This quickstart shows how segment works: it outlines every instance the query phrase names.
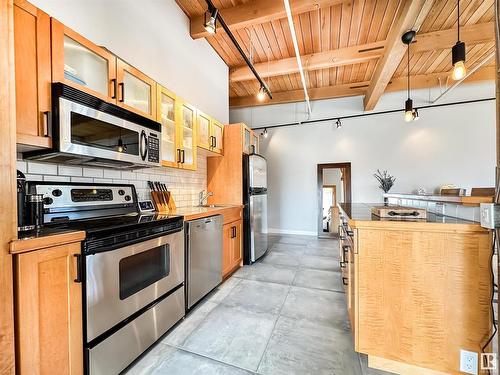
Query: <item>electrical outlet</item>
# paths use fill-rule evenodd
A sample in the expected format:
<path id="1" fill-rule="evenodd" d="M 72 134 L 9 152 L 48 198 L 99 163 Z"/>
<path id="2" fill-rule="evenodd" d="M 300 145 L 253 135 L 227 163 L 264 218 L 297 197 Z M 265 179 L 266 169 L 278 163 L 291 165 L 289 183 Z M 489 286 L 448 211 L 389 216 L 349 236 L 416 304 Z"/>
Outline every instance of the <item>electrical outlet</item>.
<path id="1" fill-rule="evenodd" d="M 465 350 L 461 349 L 460 352 L 460 371 L 468 374 L 477 375 L 478 373 L 478 353 Z"/>

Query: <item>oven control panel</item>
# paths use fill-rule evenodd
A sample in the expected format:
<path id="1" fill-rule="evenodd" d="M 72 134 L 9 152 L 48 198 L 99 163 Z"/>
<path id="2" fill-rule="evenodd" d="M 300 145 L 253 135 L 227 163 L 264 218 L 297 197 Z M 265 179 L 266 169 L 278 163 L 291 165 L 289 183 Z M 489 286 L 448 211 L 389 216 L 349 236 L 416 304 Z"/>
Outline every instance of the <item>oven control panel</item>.
<path id="1" fill-rule="evenodd" d="M 70 208 L 74 209 L 81 208 L 88 206 L 118 206 L 136 204 L 136 199 L 134 191 L 131 186 L 119 185 L 114 186 L 112 185 L 75 185 L 35 184 L 35 193 L 44 195 L 44 207 L 46 211 L 53 211 L 62 210 Z"/>

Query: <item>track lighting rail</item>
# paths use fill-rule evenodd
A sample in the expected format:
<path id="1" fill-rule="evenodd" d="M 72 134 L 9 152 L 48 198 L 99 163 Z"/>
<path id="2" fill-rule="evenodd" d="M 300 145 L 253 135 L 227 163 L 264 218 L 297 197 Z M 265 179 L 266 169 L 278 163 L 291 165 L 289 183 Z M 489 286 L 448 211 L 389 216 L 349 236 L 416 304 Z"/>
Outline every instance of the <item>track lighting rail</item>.
<path id="1" fill-rule="evenodd" d="M 258 73 L 252 63 L 246 55 L 231 31 L 223 19 L 220 13 L 218 11 L 216 14 L 216 18 L 221 26 L 225 31 L 251 71 L 259 82 L 262 88 L 269 97 L 272 100 L 272 95 L 270 89 Z M 211 0 L 206 0 L 209 9 L 217 9 L 214 5 Z"/>
<path id="2" fill-rule="evenodd" d="M 270 125 L 253 128 L 251 129 L 255 130 L 269 129 L 292 126 L 296 126 L 304 124 L 310 124 L 324 122 L 340 121 L 348 119 L 380 115 L 395 113 L 401 113 L 404 109 L 393 109 L 395 110 L 390 110 L 375 112 L 370 112 L 358 114 L 343 116 L 337 116 L 319 119 L 314 119 L 295 122 L 275 125 Z M 471 100 L 437 104 L 415 107 L 416 110 L 428 109 L 442 107 L 460 105 L 470 104 L 474 103 L 490 101 L 494 101 L 496 100 L 495 96 L 490 98 L 486 98 Z"/>

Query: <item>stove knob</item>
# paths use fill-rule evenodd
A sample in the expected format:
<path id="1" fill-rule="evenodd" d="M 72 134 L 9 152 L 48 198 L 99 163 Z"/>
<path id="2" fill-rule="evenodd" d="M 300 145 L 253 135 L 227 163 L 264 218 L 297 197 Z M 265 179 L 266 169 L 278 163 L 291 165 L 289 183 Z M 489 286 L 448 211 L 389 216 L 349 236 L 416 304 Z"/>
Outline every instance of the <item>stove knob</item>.
<path id="1" fill-rule="evenodd" d="M 131 199 L 132 198 L 128 195 L 124 197 L 126 201 L 130 201 Z"/>
<path id="2" fill-rule="evenodd" d="M 52 195 L 56 197 L 60 197 L 62 195 L 62 191 L 60 189 L 56 189 L 52 191 Z"/>
<path id="3" fill-rule="evenodd" d="M 121 197 L 122 196 L 125 194 L 125 191 L 121 189 L 118 191 L 118 193 Z"/>
<path id="4" fill-rule="evenodd" d="M 53 203 L 53 199 L 50 197 L 46 197 L 42 200 L 44 201 L 44 205 L 51 205 Z"/>

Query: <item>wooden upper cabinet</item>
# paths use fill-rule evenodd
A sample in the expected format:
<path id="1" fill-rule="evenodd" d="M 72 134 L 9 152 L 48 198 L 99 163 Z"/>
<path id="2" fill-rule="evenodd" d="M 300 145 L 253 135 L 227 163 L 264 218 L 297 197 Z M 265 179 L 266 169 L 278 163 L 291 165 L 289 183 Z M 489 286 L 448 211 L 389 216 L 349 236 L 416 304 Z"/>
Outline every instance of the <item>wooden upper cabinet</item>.
<path id="1" fill-rule="evenodd" d="M 249 154 L 250 154 L 251 150 L 251 146 L 252 138 L 251 140 L 252 131 L 245 125 L 242 126 L 243 138 L 243 152 Z"/>
<path id="2" fill-rule="evenodd" d="M 51 100 L 51 57 L 50 34 L 50 16 L 23 0 L 16 0 L 14 4 L 14 37 L 16 100 L 16 110 L 17 144 L 38 148 L 49 148 L 53 145 L 50 136 Z"/>
<path id="3" fill-rule="evenodd" d="M 117 104 L 122 107 L 154 120 L 156 120 L 156 82 L 137 69 L 121 60 L 117 59 L 116 79 L 117 81 Z"/>
<path id="4" fill-rule="evenodd" d="M 255 134 L 252 130 L 251 141 L 251 145 L 253 148 L 256 154 L 260 153 L 259 152 L 259 138 L 257 134 Z M 251 151 L 252 151 L 252 147 L 251 146 Z"/>
<path id="5" fill-rule="evenodd" d="M 216 153 L 221 154 L 223 153 L 223 136 L 224 126 L 219 122 L 215 120 L 213 120 L 211 124 L 211 138 L 213 142 L 212 149 L 212 151 Z"/>
<path id="6" fill-rule="evenodd" d="M 15 255 L 16 321 L 16 341 L 17 351 L 16 358 L 18 374 L 61 374 L 78 375 L 83 374 L 83 337 L 82 314 L 82 285 L 78 277 L 76 256 L 80 254 L 80 243 L 76 242 Z"/>
<path id="7" fill-rule="evenodd" d="M 200 111 L 197 111 L 197 125 L 198 129 L 197 133 L 198 141 L 197 146 L 208 150 L 212 150 L 211 149 L 213 145 L 213 140 L 211 132 L 212 122 L 211 118 L 207 115 Z"/>
<path id="8" fill-rule="evenodd" d="M 175 94 L 158 84 L 157 87 L 157 117 L 156 121 L 160 122 L 162 126 L 161 157 L 163 166 L 172 167 L 177 167 L 178 165 L 177 153 L 179 133 L 177 123 L 176 98 Z"/>
<path id="9" fill-rule="evenodd" d="M 177 148 L 178 166 L 183 169 L 196 170 L 197 158 L 196 114 L 196 110 L 193 106 L 182 100 L 178 100 L 177 102 L 178 134 L 178 144 Z"/>
<path id="10" fill-rule="evenodd" d="M 96 45 L 53 18 L 51 19 L 52 28 L 52 82 L 61 82 L 109 102 L 116 103 L 116 58 L 112 53 L 105 49 Z"/>

